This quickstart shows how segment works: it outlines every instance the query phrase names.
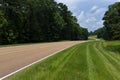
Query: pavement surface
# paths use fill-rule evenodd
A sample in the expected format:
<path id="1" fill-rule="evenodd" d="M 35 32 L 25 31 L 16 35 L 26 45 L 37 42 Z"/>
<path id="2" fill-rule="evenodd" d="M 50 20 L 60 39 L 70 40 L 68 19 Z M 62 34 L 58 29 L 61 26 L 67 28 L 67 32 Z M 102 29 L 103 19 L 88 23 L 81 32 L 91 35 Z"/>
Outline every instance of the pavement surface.
<path id="1" fill-rule="evenodd" d="M 35 44 L 27 45 L 17 46 L 5 47 L 1 47 L 0 50 L 0 78 L 1 78 L 17 70 L 30 64 L 47 56 L 51 55 L 51 54 L 63 49 L 71 46 L 76 44 L 84 42 L 85 41 L 69 41 L 67 42 L 59 42 L 47 43 Z"/>

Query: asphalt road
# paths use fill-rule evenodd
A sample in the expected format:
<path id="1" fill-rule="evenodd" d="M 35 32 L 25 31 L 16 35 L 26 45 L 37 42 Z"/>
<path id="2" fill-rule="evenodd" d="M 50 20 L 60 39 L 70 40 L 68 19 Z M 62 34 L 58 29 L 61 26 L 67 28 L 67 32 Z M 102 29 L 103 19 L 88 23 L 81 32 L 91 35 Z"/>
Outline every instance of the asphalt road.
<path id="1" fill-rule="evenodd" d="M 17 46 L 5 47 L 1 47 L 0 50 L 0 78 L 17 70 L 34 62 L 43 58 L 51 54 L 67 47 L 69 47 L 75 44 L 77 44 L 85 41 L 70 41 L 68 42 L 59 42 L 47 43 L 37 44 L 27 45 Z"/>

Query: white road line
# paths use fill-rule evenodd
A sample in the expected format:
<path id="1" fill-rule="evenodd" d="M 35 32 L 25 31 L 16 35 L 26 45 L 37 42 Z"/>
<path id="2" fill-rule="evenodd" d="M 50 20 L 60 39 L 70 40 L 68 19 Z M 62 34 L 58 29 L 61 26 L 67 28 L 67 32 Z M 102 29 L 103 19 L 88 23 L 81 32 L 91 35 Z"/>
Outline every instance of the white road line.
<path id="1" fill-rule="evenodd" d="M 49 57 L 54 55 L 62 51 L 75 45 L 77 44 L 74 44 L 70 46 L 56 52 L 54 52 L 54 53 L 43 58 L 28 65 L 13 72 L 9 74 L 8 74 L 5 76 L 1 78 L 0 79 L 1 80 L 2 80 L 16 73 L 29 67 L 35 64 L 44 60 Z M 81 43 L 81 42 L 80 41 L 80 43 Z M 83 42 L 82 41 L 82 43 L 83 43 Z M 78 42 L 78 44 L 79 44 L 79 43 Z"/>

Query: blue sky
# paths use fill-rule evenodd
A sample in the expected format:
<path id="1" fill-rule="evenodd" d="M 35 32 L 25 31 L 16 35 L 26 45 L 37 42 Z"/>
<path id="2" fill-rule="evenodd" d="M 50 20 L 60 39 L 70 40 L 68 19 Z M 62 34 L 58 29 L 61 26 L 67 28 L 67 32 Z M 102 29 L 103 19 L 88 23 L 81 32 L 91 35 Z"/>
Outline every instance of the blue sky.
<path id="1" fill-rule="evenodd" d="M 89 31 L 93 31 L 103 26 L 103 22 L 102 17 L 103 19 L 104 13 L 108 10 L 108 6 L 116 2 L 120 2 L 120 0 L 55 0 L 55 1 L 63 3 L 67 5 L 69 9 L 73 14 L 73 15 L 77 17 L 78 21 L 79 24 L 83 27 L 88 28 Z"/>

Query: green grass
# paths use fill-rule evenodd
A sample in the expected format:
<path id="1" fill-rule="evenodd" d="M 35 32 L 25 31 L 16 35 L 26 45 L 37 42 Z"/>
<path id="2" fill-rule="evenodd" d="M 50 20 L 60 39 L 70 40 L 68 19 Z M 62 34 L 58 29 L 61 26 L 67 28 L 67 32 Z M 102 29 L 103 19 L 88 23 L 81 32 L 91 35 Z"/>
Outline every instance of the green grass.
<path id="1" fill-rule="evenodd" d="M 94 36 L 89 36 L 88 38 L 89 40 L 93 40 L 97 39 L 97 35 L 92 35 Z"/>
<path id="2" fill-rule="evenodd" d="M 32 66 L 20 72 L 6 79 L 9 80 L 120 80 L 120 55 L 118 51 L 116 53 L 116 47 L 115 48 L 113 47 L 112 48 L 108 46 L 117 46 L 120 48 L 119 45 L 120 45 L 120 41 L 104 42 L 106 41 L 94 41 L 92 42 L 88 42 L 76 45 L 61 52 L 47 59 Z"/>

